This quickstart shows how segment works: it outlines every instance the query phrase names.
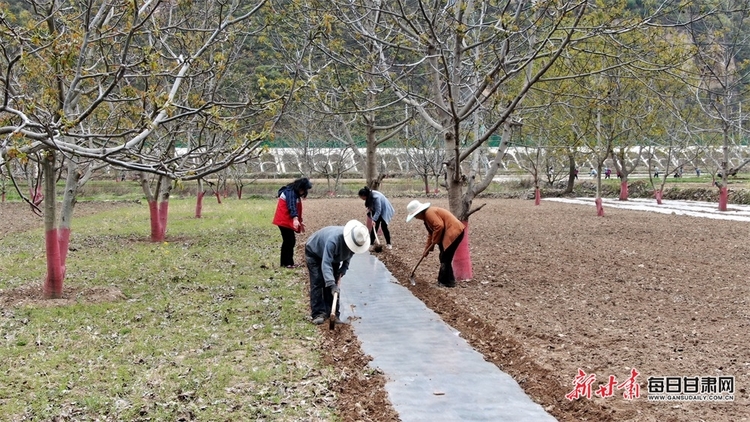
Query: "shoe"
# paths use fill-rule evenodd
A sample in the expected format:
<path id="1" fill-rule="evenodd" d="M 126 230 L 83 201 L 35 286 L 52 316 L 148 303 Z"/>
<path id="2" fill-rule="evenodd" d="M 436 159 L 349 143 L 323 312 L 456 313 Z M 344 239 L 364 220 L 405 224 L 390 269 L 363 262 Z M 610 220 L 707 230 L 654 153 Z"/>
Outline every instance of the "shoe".
<path id="1" fill-rule="evenodd" d="M 302 264 L 294 264 L 292 265 L 286 265 L 285 268 L 290 269 L 294 269 L 302 267 Z"/>
<path id="2" fill-rule="evenodd" d="M 334 317 L 334 324 L 339 325 L 347 325 L 348 323 L 343 321 L 337 316 L 338 317 Z"/>
<path id="3" fill-rule="evenodd" d="M 452 281 L 445 283 L 439 281 L 438 284 L 443 287 L 447 287 L 451 288 L 456 286 L 456 285 L 455 281 Z"/>
<path id="4" fill-rule="evenodd" d="M 323 316 L 317 316 L 312 320 L 313 324 L 318 325 L 320 325 L 324 323 L 325 319 L 325 317 Z"/>
<path id="5" fill-rule="evenodd" d="M 387 250 L 391 250 L 392 249 L 392 245 L 391 244 L 387 244 L 386 247 Z"/>

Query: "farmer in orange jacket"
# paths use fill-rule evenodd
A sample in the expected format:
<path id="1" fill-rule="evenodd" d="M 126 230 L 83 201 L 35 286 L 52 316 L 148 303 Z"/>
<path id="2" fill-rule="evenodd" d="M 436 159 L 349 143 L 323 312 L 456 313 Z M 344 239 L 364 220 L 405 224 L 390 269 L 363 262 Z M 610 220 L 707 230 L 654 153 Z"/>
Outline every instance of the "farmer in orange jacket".
<path id="1" fill-rule="evenodd" d="M 448 210 L 433 206 L 429 202 L 421 203 L 417 200 L 413 200 L 407 206 L 407 214 L 406 221 L 408 222 L 415 218 L 423 221 L 428 232 L 427 244 L 423 253 L 424 258 L 438 245 L 440 252 L 439 259 L 441 264 L 438 276 L 438 284 L 447 287 L 455 287 L 455 278 L 452 263 L 457 248 L 464 236 L 465 225 L 460 221 Z"/>

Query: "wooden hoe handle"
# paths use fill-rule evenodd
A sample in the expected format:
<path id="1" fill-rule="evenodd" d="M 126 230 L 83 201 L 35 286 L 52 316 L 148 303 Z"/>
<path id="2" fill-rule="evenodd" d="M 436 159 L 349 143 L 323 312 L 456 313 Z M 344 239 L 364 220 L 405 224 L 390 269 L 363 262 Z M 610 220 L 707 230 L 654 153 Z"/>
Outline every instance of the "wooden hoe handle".
<path id="1" fill-rule="evenodd" d="M 339 292 L 335 292 L 333 297 L 333 301 L 331 313 L 329 317 L 329 330 L 333 330 L 335 326 L 336 316 L 336 311 Z"/>

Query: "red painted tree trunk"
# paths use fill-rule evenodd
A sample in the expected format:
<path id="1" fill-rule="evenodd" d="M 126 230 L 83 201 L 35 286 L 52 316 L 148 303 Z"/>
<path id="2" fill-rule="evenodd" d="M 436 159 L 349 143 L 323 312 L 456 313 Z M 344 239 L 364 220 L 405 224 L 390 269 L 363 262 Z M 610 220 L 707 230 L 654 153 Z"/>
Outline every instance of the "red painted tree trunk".
<path id="1" fill-rule="evenodd" d="M 541 197 L 540 190 L 541 189 L 537 188 L 535 190 L 535 205 L 540 205 L 541 201 Z"/>
<path id="2" fill-rule="evenodd" d="M 44 180 L 44 194 L 39 190 L 40 186 L 37 189 L 41 197 L 46 196 L 44 207 L 45 239 L 46 265 L 47 272 L 43 287 L 43 293 L 45 298 L 58 298 L 62 297 L 63 282 L 63 273 L 60 256 L 60 248 L 58 230 L 56 223 L 56 195 L 55 172 L 54 168 L 55 158 L 54 152 L 47 151 L 45 158 L 41 163 Z"/>
<path id="3" fill-rule="evenodd" d="M 600 198 L 596 198 L 595 202 L 598 216 L 604 216 L 604 210 L 602 204 L 602 199 Z"/>
<path id="4" fill-rule="evenodd" d="M 47 273 L 44 285 L 44 296 L 47 298 L 58 298 L 62 297 L 63 281 L 63 270 L 61 264 L 61 260 L 58 233 L 57 229 L 46 230 L 45 236 L 45 240 L 47 263 Z"/>
<path id="5" fill-rule="evenodd" d="M 218 204 L 220 204 L 222 203 L 221 198 L 220 192 L 218 190 L 216 191 L 215 192 L 215 196 L 217 199 Z"/>
<path id="6" fill-rule="evenodd" d="M 197 196 L 195 211 L 195 218 L 201 218 L 202 216 L 202 208 L 203 198 L 205 194 L 205 192 L 199 192 Z"/>
<path id="7" fill-rule="evenodd" d="M 236 191 L 238 200 L 241 200 L 242 198 L 242 193 L 243 189 L 242 187 L 238 187 Z"/>
<path id="8" fill-rule="evenodd" d="M 727 211 L 728 201 L 728 187 L 723 185 L 720 189 L 719 200 L 719 206 L 718 210 L 721 211 Z"/>
<path id="9" fill-rule="evenodd" d="M 153 192 L 146 177 L 145 173 L 140 173 L 140 182 L 143 190 L 148 202 L 149 208 L 151 231 L 151 242 L 158 242 L 164 241 L 167 225 L 168 209 L 169 193 L 171 189 L 171 181 L 167 178 L 159 178 L 156 189 L 156 193 Z"/>
<path id="10" fill-rule="evenodd" d="M 623 201 L 627 201 L 628 199 L 628 185 L 627 180 L 622 179 L 620 187 L 620 193 L 619 200 Z"/>
<path id="11" fill-rule="evenodd" d="M 464 232 L 464 236 L 456 251 L 452 264 L 456 280 L 469 280 L 473 278 L 473 275 L 471 259 L 469 247 L 469 226 L 468 221 L 463 221 L 466 227 Z"/>
<path id="12" fill-rule="evenodd" d="M 657 204 L 661 205 L 662 203 L 662 197 L 663 193 L 662 190 L 658 189 L 654 192 Z"/>
<path id="13" fill-rule="evenodd" d="M 162 241 L 164 239 L 160 237 L 161 229 L 157 201 L 153 200 L 149 202 L 150 221 L 151 229 L 151 240 L 154 242 Z"/>
<path id="14" fill-rule="evenodd" d="M 157 203 L 157 201 L 149 201 L 149 205 L 151 229 L 151 242 L 160 242 L 164 241 L 166 228 L 167 218 L 168 202 L 164 201 L 164 202 Z"/>

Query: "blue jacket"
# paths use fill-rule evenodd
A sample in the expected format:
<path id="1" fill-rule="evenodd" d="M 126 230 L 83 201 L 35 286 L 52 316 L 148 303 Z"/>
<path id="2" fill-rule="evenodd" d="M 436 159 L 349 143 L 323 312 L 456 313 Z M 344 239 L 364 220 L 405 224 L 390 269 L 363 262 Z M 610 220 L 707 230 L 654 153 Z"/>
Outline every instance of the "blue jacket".
<path id="1" fill-rule="evenodd" d="M 386 197 L 381 193 L 377 191 L 372 191 L 372 197 L 373 201 L 370 210 L 371 217 L 373 221 L 377 221 L 382 218 L 382 219 L 386 224 L 390 224 L 391 219 L 395 213 L 395 210 L 392 205 Z"/>
<path id="2" fill-rule="evenodd" d="M 321 229 L 316 232 L 308 238 L 305 249 L 306 255 L 314 257 L 321 261 L 321 267 L 326 288 L 336 284 L 336 279 L 334 275 L 334 265 L 341 264 L 338 273 L 342 278 L 348 270 L 350 261 L 354 254 L 346 244 L 343 236 L 344 226 L 329 226 Z"/>

